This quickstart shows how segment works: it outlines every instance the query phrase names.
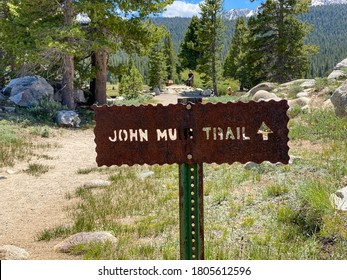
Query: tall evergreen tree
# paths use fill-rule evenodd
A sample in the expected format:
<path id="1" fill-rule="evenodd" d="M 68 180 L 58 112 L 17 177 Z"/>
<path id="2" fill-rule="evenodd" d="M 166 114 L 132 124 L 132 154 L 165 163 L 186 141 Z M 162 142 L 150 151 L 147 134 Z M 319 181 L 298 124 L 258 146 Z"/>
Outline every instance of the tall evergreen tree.
<path id="1" fill-rule="evenodd" d="M 54 79 L 60 75 L 62 78 L 62 102 L 72 110 L 74 107 L 73 90 L 74 86 L 74 52 L 78 51 L 78 39 L 80 35 L 74 21 L 75 14 L 72 0 L 59 1 L 55 0 L 42 0 L 38 1 L 20 0 L 7 0 L 2 3 L 2 10 L 5 11 L 6 19 L 1 21 L 0 24 L 3 30 L 1 37 L 6 43 L 5 50 L 7 63 L 10 63 L 11 75 L 12 77 L 31 74 L 39 74 L 45 77 Z"/>
<path id="2" fill-rule="evenodd" d="M 180 61 L 180 66 L 182 69 L 187 68 L 192 70 L 196 70 L 197 66 L 197 62 L 198 58 L 202 55 L 199 49 L 198 35 L 198 31 L 200 24 L 199 18 L 197 16 L 193 16 L 188 27 L 183 40 L 180 46 L 180 51 L 179 55 Z"/>
<path id="3" fill-rule="evenodd" d="M 249 20 L 249 27 L 252 37 L 249 61 L 252 68 L 249 74 L 252 78 L 253 84 L 266 80 L 280 83 L 303 77 L 308 70 L 309 65 L 308 56 L 314 52 L 314 46 L 304 45 L 305 36 L 310 30 L 309 26 L 298 19 L 297 16 L 308 11 L 310 0 L 268 0 L 261 5 L 261 11 L 256 17 Z"/>
<path id="4" fill-rule="evenodd" d="M 235 30 L 224 65 L 223 74 L 224 78 L 232 78 L 240 80 L 240 87 L 241 89 L 246 86 L 249 86 L 247 71 L 248 66 L 247 59 L 248 52 L 247 50 L 247 46 L 249 39 L 249 32 L 246 20 L 244 17 L 239 17 L 236 21 Z"/>
<path id="5" fill-rule="evenodd" d="M 130 59 L 127 71 L 126 72 L 122 77 L 119 87 L 119 94 L 125 96 L 126 99 L 130 99 L 138 97 L 139 93 L 141 92 L 143 83 L 143 79 L 140 73 L 136 67 L 135 68 L 134 60 Z"/>
<path id="6" fill-rule="evenodd" d="M 173 2 L 173 0 L 152 0 L 144 1 L 134 0 L 130 1 L 118 0 L 105 0 L 101 1 L 87 0 L 80 0 L 75 3 L 80 6 L 80 11 L 85 13 L 90 18 L 89 29 L 90 30 L 89 39 L 91 40 L 90 49 L 95 55 L 95 101 L 100 104 L 106 104 L 106 98 L 107 65 L 110 54 L 118 51 L 122 49 L 130 53 L 137 52 L 141 53 L 145 51 L 155 39 L 158 29 L 144 20 L 154 13 L 161 13 L 165 7 Z"/>
<path id="7" fill-rule="evenodd" d="M 176 80 L 177 78 L 177 74 L 176 70 L 177 64 L 177 57 L 173 47 L 173 45 L 171 37 L 170 32 L 167 32 L 164 37 L 164 53 L 166 62 L 167 70 L 166 68 L 167 75 L 167 79 L 170 80 Z"/>
<path id="8" fill-rule="evenodd" d="M 160 39 L 157 43 L 153 44 L 153 45 L 149 54 L 149 85 L 153 88 L 157 87 L 160 89 L 164 84 L 167 77 L 167 66 L 165 60 L 165 56 L 163 48 L 163 43 Z"/>
<path id="9" fill-rule="evenodd" d="M 8 75 L 6 70 L 9 65 L 8 60 L 7 62 L 7 57 L 4 38 L 4 32 L 5 22 L 10 20 L 9 19 L 9 8 L 7 5 L 7 1 L 0 1 L 0 90 L 5 86 Z"/>
<path id="10" fill-rule="evenodd" d="M 214 94 L 218 96 L 217 81 L 221 75 L 221 66 L 220 55 L 222 48 L 222 40 L 223 22 L 222 18 L 223 10 L 223 0 L 206 0 L 200 4 L 199 4 L 201 11 L 200 25 L 198 33 L 199 49 L 202 55 L 198 60 L 198 71 L 203 74 L 202 79 L 205 86 L 212 84 Z"/>

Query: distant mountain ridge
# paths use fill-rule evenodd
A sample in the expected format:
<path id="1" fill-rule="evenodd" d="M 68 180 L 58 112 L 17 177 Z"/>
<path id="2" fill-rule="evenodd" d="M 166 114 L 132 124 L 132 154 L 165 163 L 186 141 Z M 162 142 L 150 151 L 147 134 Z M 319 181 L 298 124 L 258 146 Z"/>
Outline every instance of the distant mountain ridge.
<path id="1" fill-rule="evenodd" d="M 235 20 L 239 17 L 250 17 L 257 14 L 259 10 L 259 7 L 255 8 L 257 9 L 251 10 L 247 8 L 243 9 L 232 9 L 225 12 L 224 17 L 225 18 L 229 20 Z"/>
<path id="2" fill-rule="evenodd" d="M 225 18 L 229 20 L 234 20 L 239 17 L 249 17 L 250 12 L 252 12 L 253 11 L 247 8 L 246 8 L 244 9 L 232 9 L 225 12 Z"/>
<path id="3" fill-rule="evenodd" d="M 250 17 L 257 14 L 259 11 L 260 7 L 255 8 L 257 9 L 251 10 L 247 8 L 243 9 L 232 9 L 225 12 L 224 17 L 229 20 L 235 20 L 239 17 Z M 311 2 L 311 6 L 321 6 L 326 5 L 343 4 L 347 4 L 347 0 L 312 0 Z"/>
<path id="4" fill-rule="evenodd" d="M 320 52 L 310 58 L 310 70 L 307 76 L 308 78 L 315 77 L 323 77 L 330 73 L 336 64 L 347 57 L 347 3 L 336 5 L 315 5 L 310 8 L 309 12 L 300 16 L 301 20 L 310 24 L 314 27 L 312 31 L 307 37 L 306 43 L 319 46 Z M 154 24 L 165 26 L 170 32 L 176 53 L 180 51 L 180 45 L 184 38 L 186 30 L 192 18 L 152 18 Z M 224 48 L 222 54 L 222 59 L 224 59 L 234 31 L 235 25 L 235 20 L 227 20 L 224 22 L 225 26 L 226 35 L 223 40 Z"/>
<path id="5" fill-rule="evenodd" d="M 312 0 L 311 3 L 312 6 L 331 5 L 336 4 L 347 4 L 347 0 Z"/>

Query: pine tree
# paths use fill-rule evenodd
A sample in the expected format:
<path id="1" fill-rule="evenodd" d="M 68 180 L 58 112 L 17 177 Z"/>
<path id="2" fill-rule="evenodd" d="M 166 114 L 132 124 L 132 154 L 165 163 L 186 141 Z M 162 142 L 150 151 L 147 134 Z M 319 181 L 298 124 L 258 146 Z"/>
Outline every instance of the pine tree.
<path id="1" fill-rule="evenodd" d="M 76 1 L 76 4 L 80 6 L 80 11 L 86 13 L 90 19 L 89 28 L 90 32 L 88 37 L 90 41 L 90 51 L 95 54 L 95 101 L 100 104 L 106 104 L 106 98 L 107 64 L 110 54 L 120 51 L 121 49 L 131 53 L 144 53 L 156 38 L 159 28 L 155 27 L 145 20 L 149 15 L 162 12 L 165 7 L 173 2 L 173 0 L 161 0 L 135 1 L 105 0 L 101 1 L 87 0 Z"/>
<path id="2" fill-rule="evenodd" d="M 0 37 L 7 43 L 4 45 L 6 56 L 5 60 L 11 65 L 11 77 L 19 76 L 31 74 L 38 74 L 50 79 L 55 80 L 58 76 L 62 76 L 62 101 L 68 108 L 73 109 L 75 104 L 73 96 L 74 82 L 74 52 L 78 51 L 78 42 L 80 35 L 74 21 L 75 14 L 72 0 L 59 1 L 53 0 L 46 0 L 34 1 L 24 0 L 20 1 L 12 0 L 7 0 L 1 4 L 5 19 L 0 21 L 2 31 Z"/>
<path id="3" fill-rule="evenodd" d="M 177 74 L 176 70 L 177 64 L 177 59 L 176 54 L 174 50 L 172 41 L 170 33 L 168 31 L 164 37 L 164 54 L 166 59 L 166 63 L 167 69 L 166 68 L 167 75 L 167 79 L 170 80 L 177 80 Z"/>
<path id="4" fill-rule="evenodd" d="M 200 26 L 198 33 L 199 49 L 202 55 L 198 60 L 198 71 L 203 74 L 202 79 L 205 87 L 211 85 L 216 96 L 218 95 L 217 82 L 221 75 L 221 66 L 220 55 L 222 48 L 222 42 L 223 34 L 222 36 L 223 24 L 222 18 L 223 8 L 223 0 L 206 0 L 199 5 L 201 10 Z"/>
<path id="5" fill-rule="evenodd" d="M 162 39 L 155 44 L 153 45 L 149 54 L 149 84 L 152 88 L 156 88 L 156 87 L 160 89 L 164 85 L 167 75 L 167 66 L 165 62 L 165 56 L 163 50 L 163 44 Z"/>
<path id="6" fill-rule="evenodd" d="M 247 46 L 249 38 L 249 32 L 246 21 L 245 17 L 239 17 L 236 21 L 235 30 L 229 49 L 224 65 L 223 74 L 224 78 L 232 78 L 240 80 L 240 88 L 247 87 L 249 86 L 247 71 L 248 66 L 247 61 L 247 57 L 248 53 L 247 50 Z"/>
<path id="7" fill-rule="evenodd" d="M 251 47 L 249 59 L 249 63 L 252 67 L 249 73 L 253 84 L 266 80 L 281 83 L 305 76 L 309 66 L 308 56 L 314 52 L 313 46 L 305 45 L 304 42 L 306 35 L 311 28 L 301 21 L 296 17 L 300 14 L 308 11 L 309 5 L 309 0 L 267 0 L 261 7 L 261 11 L 256 17 L 249 20 L 249 27 L 251 34 Z"/>
<path id="8" fill-rule="evenodd" d="M 187 68 L 192 70 L 196 70 L 197 66 L 197 61 L 200 56 L 201 56 L 201 52 L 199 51 L 198 32 L 198 31 L 200 24 L 199 18 L 197 16 L 193 16 L 188 27 L 184 37 L 184 39 L 180 46 L 180 51 L 179 55 L 180 61 L 180 67 L 183 69 Z"/>
<path id="9" fill-rule="evenodd" d="M 142 89 L 143 82 L 143 78 L 138 70 L 135 66 L 134 61 L 133 59 L 130 59 L 127 71 L 126 72 L 122 77 L 119 87 L 119 94 L 125 96 L 126 99 L 130 99 L 137 98 Z"/>

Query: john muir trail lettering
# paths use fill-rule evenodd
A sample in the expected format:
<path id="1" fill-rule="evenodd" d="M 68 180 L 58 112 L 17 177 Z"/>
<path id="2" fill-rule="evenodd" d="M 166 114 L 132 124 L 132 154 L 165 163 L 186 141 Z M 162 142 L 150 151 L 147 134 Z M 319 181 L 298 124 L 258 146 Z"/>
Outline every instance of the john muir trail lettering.
<path id="1" fill-rule="evenodd" d="M 165 106 L 160 105 L 154 106 L 112 106 L 94 107 L 96 124 L 95 131 L 95 137 L 97 156 L 97 162 L 99 166 L 144 164 L 203 163 L 226 163 L 254 161 L 258 163 L 265 161 L 287 163 L 289 159 L 288 152 L 288 131 L 287 124 L 289 120 L 286 113 L 288 108 L 287 101 L 264 101 L 256 102 L 252 101 L 247 103 L 239 102 L 235 103 L 201 104 L 181 104 Z"/>
<path id="2" fill-rule="evenodd" d="M 228 127 L 224 129 L 219 127 L 203 127 L 202 131 L 206 133 L 206 140 L 251 140 L 246 134 L 246 127 L 235 127 L 237 128 Z M 113 137 L 109 137 L 110 142 L 127 142 L 125 141 L 134 142 L 140 142 L 149 141 L 148 136 L 148 129 L 128 129 L 130 130 L 123 129 L 118 130 L 114 130 L 114 133 Z M 178 133 L 178 129 L 174 128 L 164 129 L 165 130 L 156 129 L 156 141 L 168 141 L 187 140 L 184 135 L 184 131 L 179 131 L 182 133 Z M 192 134 L 189 139 L 193 139 L 193 133 Z M 191 128 L 190 132 L 194 132 Z M 178 137 L 179 134 L 182 137 Z"/>

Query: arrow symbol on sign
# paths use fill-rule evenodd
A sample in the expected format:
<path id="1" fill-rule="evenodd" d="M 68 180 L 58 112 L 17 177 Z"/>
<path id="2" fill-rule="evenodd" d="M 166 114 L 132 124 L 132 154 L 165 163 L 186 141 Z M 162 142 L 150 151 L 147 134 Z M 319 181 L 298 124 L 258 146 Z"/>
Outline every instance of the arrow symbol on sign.
<path id="1" fill-rule="evenodd" d="M 265 122 L 262 122 L 262 123 L 259 129 L 258 130 L 257 134 L 261 134 L 263 139 L 263 141 L 267 141 L 268 139 L 268 134 L 273 133 L 273 131 L 267 126 Z"/>

